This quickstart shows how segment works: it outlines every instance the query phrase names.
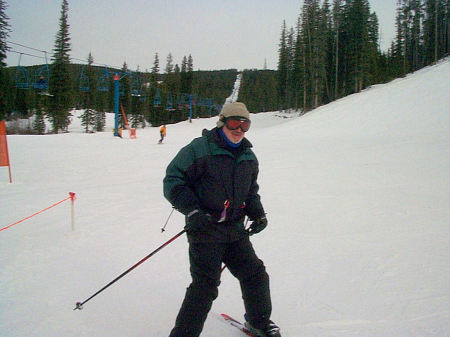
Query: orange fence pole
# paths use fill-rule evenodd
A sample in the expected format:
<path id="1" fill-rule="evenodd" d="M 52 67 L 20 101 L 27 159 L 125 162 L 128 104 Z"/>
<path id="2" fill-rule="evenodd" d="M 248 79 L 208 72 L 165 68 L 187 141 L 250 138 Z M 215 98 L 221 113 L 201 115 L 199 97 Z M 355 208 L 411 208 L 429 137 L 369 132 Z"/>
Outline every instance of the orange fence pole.
<path id="1" fill-rule="evenodd" d="M 12 183 L 12 179 L 10 163 L 9 158 L 8 147 L 7 143 L 6 126 L 5 121 L 0 121 L 0 166 L 8 166 L 10 183 Z"/>

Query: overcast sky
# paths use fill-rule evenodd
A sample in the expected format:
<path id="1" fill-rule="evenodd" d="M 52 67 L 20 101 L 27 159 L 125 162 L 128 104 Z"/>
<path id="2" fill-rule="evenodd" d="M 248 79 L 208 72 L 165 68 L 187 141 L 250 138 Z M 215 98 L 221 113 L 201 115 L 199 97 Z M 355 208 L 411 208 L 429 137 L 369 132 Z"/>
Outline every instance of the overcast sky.
<path id="1" fill-rule="evenodd" d="M 165 69 L 167 55 L 171 53 L 175 63 L 180 64 L 183 57 L 192 54 L 195 70 L 245 69 L 254 68 L 262 69 L 266 60 L 268 69 L 276 69 L 278 58 L 278 47 L 283 19 L 289 28 L 295 27 L 303 2 L 299 0 L 137 0 L 130 1 L 115 0 L 69 0 L 69 29 L 71 41 L 71 58 L 86 60 L 90 51 L 93 55 L 95 63 L 119 67 L 125 62 L 130 70 L 136 70 L 139 65 L 140 71 L 151 70 L 156 52 L 159 56 L 161 73 Z M 8 7 L 6 11 L 12 31 L 7 41 L 51 52 L 59 26 L 59 20 L 62 0 L 5 0 Z M 379 20 L 381 49 L 386 51 L 394 37 L 396 0 L 369 0 L 372 12 L 376 12 Z M 21 65 L 27 65 L 43 63 L 41 59 L 22 54 Z M 12 50 L 40 56 L 45 54 L 37 51 L 10 44 Z M 19 54 L 10 52 L 6 61 L 9 67 L 17 65 L 19 60 Z M 74 59 L 73 63 L 82 63 Z"/>

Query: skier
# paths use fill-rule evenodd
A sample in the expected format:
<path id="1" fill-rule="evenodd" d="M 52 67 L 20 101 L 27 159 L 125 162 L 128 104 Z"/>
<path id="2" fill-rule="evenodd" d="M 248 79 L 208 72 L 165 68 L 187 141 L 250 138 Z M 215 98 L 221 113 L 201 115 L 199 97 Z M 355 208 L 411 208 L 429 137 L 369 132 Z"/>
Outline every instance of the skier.
<path id="1" fill-rule="evenodd" d="M 161 126 L 160 129 L 160 137 L 161 137 L 159 141 L 157 142 L 160 144 L 162 144 L 162 142 L 166 135 L 166 126 L 165 124 Z"/>
<path id="2" fill-rule="evenodd" d="M 267 226 L 267 221 L 258 191 L 259 187 L 257 183 L 258 163 L 256 156 L 251 149 L 252 145 L 244 136 L 250 127 L 250 116 L 245 104 L 238 102 L 225 104 L 220 114 L 217 126 L 181 149 L 168 166 L 164 180 L 164 195 L 175 208 L 185 215 L 187 236 L 189 244 L 189 256 L 192 281 L 186 292 L 185 297 L 169 337 L 198 337 L 202 331 L 205 320 L 214 300 L 218 295 L 222 261 L 226 265 L 231 273 L 239 280 L 246 312 L 246 325 L 256 336 L 269 337 L 281 337 L 278 327 L 270 319 L 272 309 L 268 275 L 263 263 L 257 256 L 249 239 L 250 235 L 260 232 Z M 248 231 L 244 227 L 244 218 L 247 215 L 251 221 Z"/>

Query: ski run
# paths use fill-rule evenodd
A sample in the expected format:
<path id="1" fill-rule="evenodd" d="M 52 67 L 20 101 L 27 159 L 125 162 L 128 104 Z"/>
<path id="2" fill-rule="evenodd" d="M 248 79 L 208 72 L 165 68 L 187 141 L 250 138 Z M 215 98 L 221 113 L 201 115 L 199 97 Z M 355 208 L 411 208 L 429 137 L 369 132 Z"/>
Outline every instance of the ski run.
<path id="1" fill-rule="evenodd" d="M 260 162 L 260 192 L 269 222 L 268 228 L 251 239 L 270 276 L 273 305 L 272 319 L 280 326 L 283 337 L 444 337 L 450 333 L 450 63 L 448 59 L 410 75 L 341 99 L 303 115 L 274 112 L 252 114 L 252 125 L 247 135 Z M 75 110 L 69 133 L 43 136 L 8 136 L 13 183 L 9 183 L 7 167 L 0 167 L 0 227 L 6 226 L 47 207 L 75 192 L 74 215 L 75 223 L 72 231 L 70 202 L 66 202 L 10 228 L 0 232 L 0 337 L 168 337 L 190 279 L 186 237 L 182 236 L 86 304 L 83 310 L 73 310 L 75 303 L 88 297 L 181 230 L 184 224 L 184 217 L 175 210 L 164 232 L 160 231 L 172 209 L 161 193 L 166 166 L 181 147 L 200 135 L 203 128 L 214 128 L 217 117 L 168 125 L 165 146 L 158 146 L 159 127 L 138 128 L 136 139 L 112 137 L 113 115 L 108 113 L 108 132 L 84 134 L 77 117 L 81 112 Z M 202 337 L 242 337 L 242 332 L 216 319 L 222 311 L 242 322 L 244 312 L 239 285 L 228 271 L 224 271 L 218 297 L 205 324 Z"/>

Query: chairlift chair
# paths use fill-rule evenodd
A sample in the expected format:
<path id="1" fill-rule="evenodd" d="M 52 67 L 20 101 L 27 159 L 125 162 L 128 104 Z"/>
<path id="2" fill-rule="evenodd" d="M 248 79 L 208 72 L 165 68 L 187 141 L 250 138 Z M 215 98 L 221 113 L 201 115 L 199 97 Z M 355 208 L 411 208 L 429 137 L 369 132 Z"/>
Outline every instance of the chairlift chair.
<path id="1" fill-rule="evenodd" d="M 161 104 L 161 98 L 159 88 L 157 88 L 156 91 L 154 98 L 154 100 L 153 104 L 155 107 L 159 107 Z"/>
<path id="2" fill-rule="evenodd" d="M 79 79 L 79 91 L 86 92 L 90 91 L 90 85 L 88 76 L 85 73 L 85 66 L 83 66 L 81 70 L 80 76 Z"/>
<path id="3" fill-rule="evenodd" d="M 47 64 L 36 69 L 34 73 L 34 80 L 33 84 L 34 88 L 40 91 L 44 91 L 44 90 L 48 91 L 49 87 L 49 69 Z"/>
<path id="4" fill-rule="evenodd" d="M 28 69 L 20 65 L 21 62 L 22 52 L 19 57 L 19 60 L 17 68 L 16 66 L 15 80 L 15 84 L 17 88 L 22 89 L 29 89 L 30 87 L 30 74 Z"/>
<path id="5" fill-rule="evenodd" d="M 132 73 L 130 76 L 131 82 L 131 86 L 130 90 L 131 96 L 137 97 L 141 97 L 142 93 L 142 87 L 140 78 L 139 73 Z"/>
<path id="6" fill-rule="evenodd" d="M 98 91 L 104 92 L 108 92 L 110 88 L 110 74 L 107 68 L 105 67 L 100 73 L 98 77 L 98 83 L 97 87 Z"/>
<path id="7" fill-rule="evenodd" d="M 173 108 L 173 100 L 172 95 L 169 91 L 167 98 L 166 105 L 166 109 L 168 110 L 172 110 Z"/>

